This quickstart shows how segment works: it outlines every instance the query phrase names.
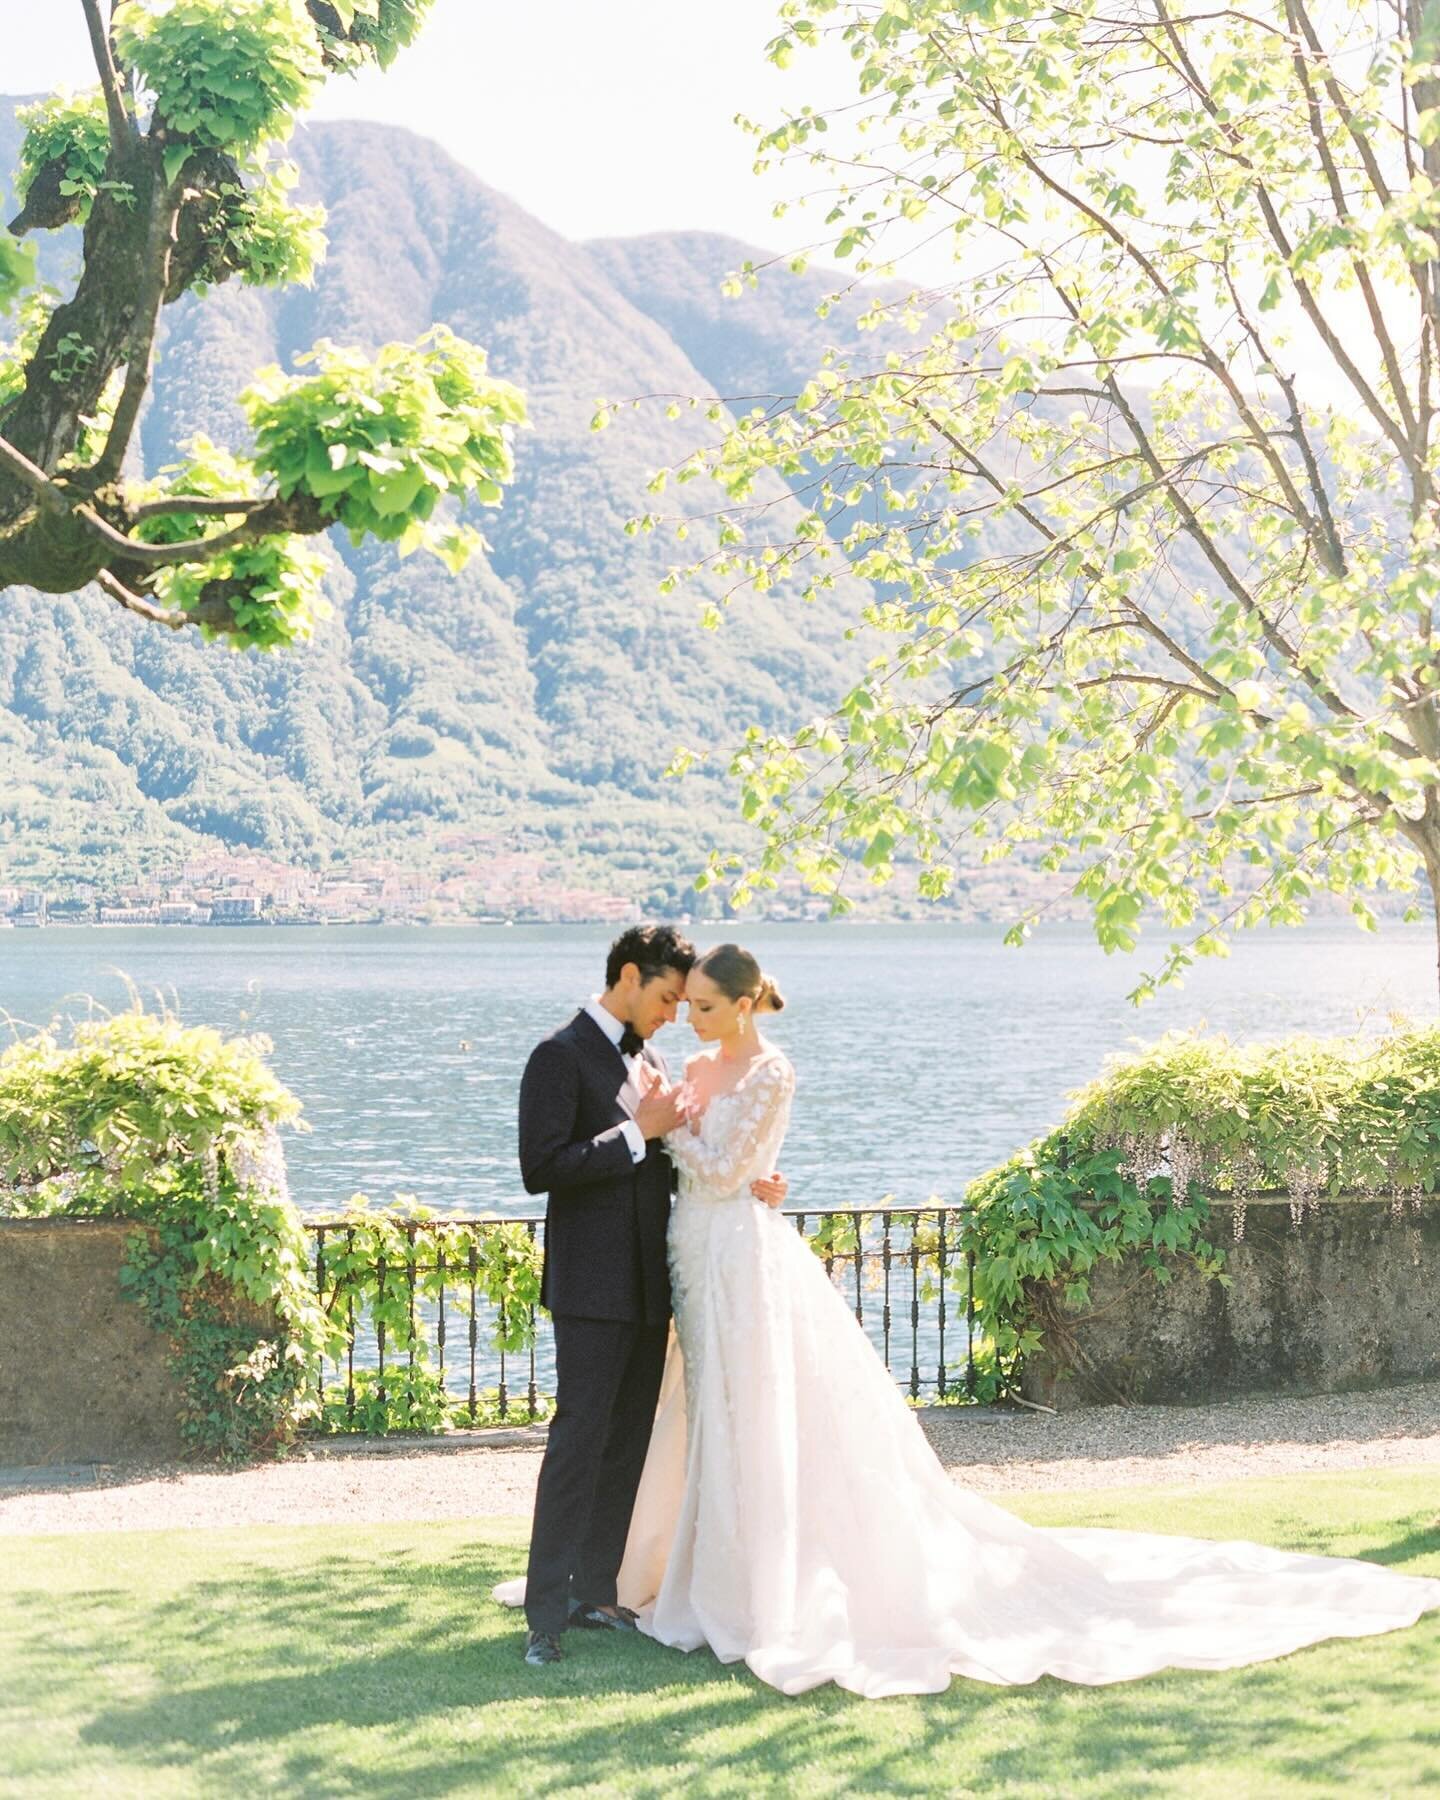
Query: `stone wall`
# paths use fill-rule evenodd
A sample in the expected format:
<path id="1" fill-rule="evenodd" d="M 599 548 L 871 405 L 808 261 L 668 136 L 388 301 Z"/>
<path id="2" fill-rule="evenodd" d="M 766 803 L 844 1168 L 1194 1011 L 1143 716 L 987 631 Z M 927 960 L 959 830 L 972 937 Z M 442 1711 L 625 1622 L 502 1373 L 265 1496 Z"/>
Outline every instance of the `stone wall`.
<path id="1" fill-rule="evenodd" d="M 119 1276 L 125 1241 L 137 1227 L 121 1220 L 0 1220 L 0 1466 L 174 1458 L 184 1453 L 177 1420 L 182 1396 L 167 1366 L 167 1344 L 150 1329 L 139 1306 L 120 1289 Z"/>
<path id="2" fill-rule="evenodd" d="M 1173 1281 L 1162 1287 L 1135 1261 L 1100 1265 L 1089 1274 L 1090 1303 L 1079 1309 L 1060 1308 L 1041 1355 L 1026 1364 L 1021 1388 L 1026 1398 L 1058 1408 L 1119 1401 L 1195 1404 L 1251 1393 L 1316 1394 L 1440 1376 L 1440 1197 L 1426 1196 L 1416 1212 L 1408 1199 L 1398 1214 L 1388 1201 L 1349 1197 L 1325 1201 L 1296 1226 L 1286 1199 L 1251 1200 L 1242 1241 L 1234 1242 L 1231 1208 L 1217 1205 L 1208 1235 L 1226 1251 L 1229 1288 L 1176 1264 Z"/>

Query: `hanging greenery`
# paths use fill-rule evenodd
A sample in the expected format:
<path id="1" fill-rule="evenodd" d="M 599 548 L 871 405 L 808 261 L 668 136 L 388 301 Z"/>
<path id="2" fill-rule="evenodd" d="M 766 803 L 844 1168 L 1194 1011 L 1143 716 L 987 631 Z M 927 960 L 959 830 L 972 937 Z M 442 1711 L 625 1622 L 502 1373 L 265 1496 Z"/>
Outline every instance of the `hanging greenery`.
<path id="1" fill-rule="evenodd" d="M 15 1216 L 68 1215 L 132 1219 L 137 1227 L 127 1246 L 121 1282 L 172 1346 L 172 1363 L 182 1391 L 181 1434 L 197 1452 L 236 1456 L 286 1442 L 316 1410 L 307 1371 L 325 1345 L 327 1326 L 308 1279 L 306 1235 L 287 1191 L 278 1128 L 296 1122 L 300 1106 L 263 1062 L 270 1045 L 262 1038 L 225 1039 L 213 1030 L 182 1027 L 177 1019 L 137 1010 L 78 1024 L 68 1044 L 49 1031 L 11 1046 L 0 1057 L 0 1210 Z"/>
<path id="2" fill-rule="evenodd" d="M 1014 1387 L 1022 1362 L 1037 1351 L 1061 1309 L 1083 1308 L 1089 1301 L 1088 1275 L 1098 1262 L 1129 1258 L 1160 1284 L 1185 1274 L 1229 1283 L 1213 1208 L 1229 1207 L 1234 1237 L 1243 1237 L 1246 1204 L 1257 1193 L 1286 1195 L 1296 1224 L 1328 1198 L 1346 1195 L 1388 1199 L 1397 1210 L 1433 1191 L 1440 1163 L 1440 1028 L 1333 1039 L 1295 1036 L 1273 1044 L 1237 1046 L 1218 1036 L 1173 1034 L 1134 1054 L 1113 1059 L 1101 1077 L 1076 1095 L 1064 1125 L 970 1184 L 960 1248 L 975 1252 L 975 1293 L 983 1399 Z"/>
<path id="3" fill-rule="evenodd" d="M 430 1431 L 508 1423 L 521 1415 L 518 1405 L 502 1412 L 497 1389 L 478 1390 L 472 1412 L 469 1393 L 447 1386 L 438 1358 L 438 1336 L 432 1315 L 442 1300 L 460 1329 L 451 1340 L 451 1368 L 456 1362 L 455 1344 L 469 1342 L 471 1292 L 495 1311 L 487 1346 L 510 1354 L 527 1352 L 534 1340 L 532 1320 L 540 1295 L 542 1251 L 523 1224 L 494 1218 L 441 1222 L 403 1196 L 394 1207 L 373 1208 L 365 1195 L 355 1195 L 341 1217 L 328 1223 L 316 1263 L 321 1302 L 332 1332 L 348 1334 L 351 1325 L 386 1345 L 387 1367 L 367 1366 L 316 1378 L 321 1400 L 320 1424 L 325 1431 Z M 547 1416 L 549 1398 L 538 1397 L 533 1418 Z"/>
<path id="4" fill-rule="evenodd" d="M 52 1031 L 15 1043 L 0 1055 L 0 1217 L 111 1217 L 135 1222 L 121 1273 L 122 1284 L 169 1343 L 182 1395 L 181 1434 L 197 1454 L 236 1458 L 285 1447 L 304 1425 L 341 1423 L 322 1398 L 324 1360 L 340 1356 L 349 1319 L 385 1328 L 401 1368 L 383 1398 L 376 1375 L 363 1371 L 352 1429 L 433 1429 L 462 1419 L 442 1390 L 413 1307 L 439 1292 L 435 1267 L 410 1277 L 410 1261 L 422 1259 L 412 1234 L 424 1229 L 433 1256 L 436 1229 L 419 1209 L 380 1212 L 356 1196 L 327 1262 L 324 1291 L 317 1292 L 309 1233 L 288 1192 L 279 1128 L 300 1126 L 298 1102 L 267 1068 L 265 1038 L 232 1038 L 138 1009 L 77 1024 L 68 1042 Z M 496 1309 L 495 1348 L 528 1349 L 539 1284 L 539 1253 L 523 1229 L 498 1221 L 441 1231 L 449 1271 L 475 1269 L 476 1293 Z"/>

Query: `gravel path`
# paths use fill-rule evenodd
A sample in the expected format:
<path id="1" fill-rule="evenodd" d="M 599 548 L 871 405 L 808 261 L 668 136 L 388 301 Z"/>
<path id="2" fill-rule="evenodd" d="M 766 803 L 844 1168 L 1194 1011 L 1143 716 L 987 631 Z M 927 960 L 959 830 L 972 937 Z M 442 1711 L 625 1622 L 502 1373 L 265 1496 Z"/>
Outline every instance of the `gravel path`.
<path id="1" fill-rule="evenodd" d="M 1198 1408 L 1095 1408 L 1060 1416 L 975 1408 L 925 1409 L 920 1420 L 938 1454 L 959 1484 L 986 1493 L 1208 1483 L 1247 1476 L 1440 1464 L 1440 1381 L 1362 1394 L 1301 1399 L 1260 1398 Z M 202 1527 L 441 1520 L 494 1515 L 528 1517 L 544 1439 L 538 1431 L 490 1434 L 488 1442 L 362 1445 L 342 1441 L 323 1444 L 281 1462 L 230 1470 L 165 1467 L 82 1466 L 61 1470 L 0 1470 L 0 1535 Z"/>

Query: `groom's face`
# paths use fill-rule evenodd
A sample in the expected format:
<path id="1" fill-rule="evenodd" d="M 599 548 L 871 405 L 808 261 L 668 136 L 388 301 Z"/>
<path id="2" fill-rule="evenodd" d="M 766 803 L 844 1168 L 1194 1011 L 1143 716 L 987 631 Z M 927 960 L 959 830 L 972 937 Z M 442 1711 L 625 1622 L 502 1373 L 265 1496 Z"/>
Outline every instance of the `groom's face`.
<path id="1" fill-rule="evenodd" d="M 675 1022 L 685 989 L 685 977 L 682 972 L 667 968 L 647 980 L 641 980 L 639 969 L 635 968 L 635 979 L 629 1006 L 630 1024 L 640 1037 L 648 1039 L 664 1025 Z"/>

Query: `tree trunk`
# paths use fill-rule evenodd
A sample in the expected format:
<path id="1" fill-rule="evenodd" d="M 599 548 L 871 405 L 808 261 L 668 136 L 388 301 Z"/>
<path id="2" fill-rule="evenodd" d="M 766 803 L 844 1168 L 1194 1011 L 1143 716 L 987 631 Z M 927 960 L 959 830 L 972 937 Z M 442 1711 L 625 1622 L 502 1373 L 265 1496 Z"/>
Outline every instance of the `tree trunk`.
<path id="1" fill-rule="evenodd" d="M 1433 851 L 1427 847 L 1425 854 L 1426 871 L 1432 900 L 1433 913 L 1432 928 L 1436 943 L 1437 1000 L 1440 1001 L 1440 845 Z"/>
<path id="2" fill-rule="evenodd" d="M 147 246 L 154 183 L 161 178 L 155 148 L 141 139 L 116 175 L 123 187 L 98 194 L 85 230 L 83 271 L 73 298 L 55 309 L 28 368 L 27 386 L 5 413 L 0 428 L 10 442 L 46 473 L 53 473 L 78 440 L 82 418 L 95 413 L 112 373 L 124 362 L 149 265 Z M 32 508 L 34 496 L 18 483 L 0 476 L 0 531 Z"/>

